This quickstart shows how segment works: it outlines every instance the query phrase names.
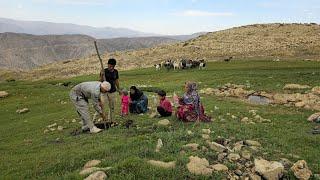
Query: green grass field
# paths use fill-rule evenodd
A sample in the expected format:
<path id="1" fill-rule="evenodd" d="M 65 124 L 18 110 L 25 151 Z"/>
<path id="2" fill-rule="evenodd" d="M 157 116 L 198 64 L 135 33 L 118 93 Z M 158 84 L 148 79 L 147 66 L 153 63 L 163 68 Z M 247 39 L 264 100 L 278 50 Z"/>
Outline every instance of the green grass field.
<path id="1" fill-rule="evenodd" d="M 276 105 L 261 106 L 248 104 L 237 99 L 202 95 L 202 100 L 206 110 L 215 120 L 211 123 L 197 125 L 179 122 L 175 117 L 168 118 L 172 123 L 171 127 L 159 127 L 155 125 L 159 119 L 150 119 L 149 114 L 127 117 L 140 127 L 127 129 L 121 125 L 96 135 L 84 134 L 73 137 L 70 133 L 76 128 L 81 126 L 77 123 L 71 123 L 72 119 L 78 119 L 76 112 L 68 97 L 71 87 L 57 86 L 56 83 L 71 81 L 73 85 L 85 81 L 97 80 L 97 75 L 68 79 L 31 82 L 27 81 L 6 82 L 0 84 L 0 90 L 8 91 L 10 96 L 0 100 L 0 179 L 83 179 L 79 172 L 87 161 L 94 159 L 102 160 L 101 168 L 109 166 L 114 167 L 106 172 L 109 179 L 219 179 L 225 177 L 225 174 L 214 174 L 210 177 L 195 176 L 188 172 L 186 167 L 189 155 L 196 155 L 207 158 L 212 165 L 218 156 L 213 151 L 205 152 L 200 150 L 195 152 L 187 151 L 185 155 L 180 153 L 182 145 L 195 142 L 201 145 L 206 145 L 201 136 L 201 129 L 209 128 L 215 132 L 211 134 L 212 141 L 219 136 L 236 140 L 254 139 L 262 143 L 263 149 L 257 155 L 269 160 L 274 160 L 278 161 L 282 158 L 287 158 L 293 162 L 298 160 L 294 155 L 306 160 L 313 173 L 320 173 L 320 135 L 313 135 L 309 132 L 315 125 L 306 121 L 307 117 L 315 112 L 308 110 Z M 295 83 L 320 86 L 320 62 L 284 61 L 280 62 L 262 61 L 238 61 L 229 63 L 219 62 L 209 63 L 207 69 L 201 71 L 197 70 L 165 71 L 156 72 L 153 68 L 120 72 L 120 86 L 128 88 L 132 85 L 145 85 L 165 89 L 170 96 L 174 91 L 178 94 L 182 94 L 184 82 L 188 80 L 200 82 L 199 89 L 210 87 L 215 88 L 226 83 L 243 84 L 250 84 L 252 90 L 264 90 L 268 92 L 282 92 L 283 86 L 287 83 Z M 239 116 L 248 116 L 251 109 L 256 109 L 261 116 L 272 120 L 272 123 L 251 125 L 243 124 L 227 115 L 229 113 Z M 168 161 L 177 161 L 177 167 L 172 170 L 166 170 L 154 167 L 145 162 L 150 159 Z M 46 126 L 54 123 L 63 126 L 64 130 L 44 133 Z M 158 138 L 162 139 L 164 145 L 159 153 L 154 152 Z M 31 112 L 24 114 L 16 114 L 16 110 L 25 107 L 29 108 Z M 187 130 L 193 131 L 195 135 L 187 136 Z M 116 111 L 119 115 L 119 99 Z M 220 121 L 218 116 L 223 117 L 226 121 Z M 118 122 L 125 121 L 117 116 Z M 218 106 L 220 110 L 214 110 L 214 106 Z M 227 165 L 231 168 L 235 165 L 231 163 Z M 147 92 L 151 98 L 152 93 Z M 65 100 L 67 104 L 60 103 Z M 152 98 L 148 102 L 153 103 Z"/>

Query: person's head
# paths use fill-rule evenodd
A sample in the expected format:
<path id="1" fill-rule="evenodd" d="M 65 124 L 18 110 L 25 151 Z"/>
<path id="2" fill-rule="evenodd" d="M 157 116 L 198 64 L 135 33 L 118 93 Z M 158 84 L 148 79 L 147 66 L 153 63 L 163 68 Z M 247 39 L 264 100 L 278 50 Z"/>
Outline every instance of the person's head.
<path id="1" fill-rule="evenodd" d="M 163 99 L 167 98 L 166 97 L 166 92 L 164 90 L 160 90 L 156 93 L 158 94 L 160 100 Z"/>
<path id="2" fill-rule="evenodd" d="M 114 68 L 116 64 L 116 60 L 114 58 L 110 58 L 108 61 L 108 69 L 110 70 L 114 70 Z"/>
<path id="3" fill-rule="evenodd" d="M 131 94 L 135 94 L 137 90 L 136 86 L 131 86 L 130 88 L 130 92 Z"/>
<path id="4" fill-rule="evenodd" d="M 128 91 L 126 89 L 122 89 L 121 93 L 122 93 L 123 96 L 127 96 L 128 95 Z"/>
<path id="5" fill-rule="evenodd" d="M 110 91 L 111 87 L 111 84 L 109 82 L 105 81 L 101 83 L 100 86 L 100 90 L 102 93 L 106 93 L 106 92 Z"/>
<path id="6" fill-rule="evenodd" d="M 189 81 L 185 83 L 185 91 L 186 93 L 190 93 L 196 91 L 197 89 L 197 84 L 194 82 Z"/>

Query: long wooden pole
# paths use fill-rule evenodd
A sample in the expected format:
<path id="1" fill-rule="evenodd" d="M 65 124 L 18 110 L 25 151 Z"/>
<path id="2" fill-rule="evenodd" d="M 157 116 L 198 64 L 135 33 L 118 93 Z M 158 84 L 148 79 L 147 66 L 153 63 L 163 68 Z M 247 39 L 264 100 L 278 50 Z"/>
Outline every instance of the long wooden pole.
<path id="1" fill-rule="evenodd" d="M 104 81 L 106 81 L 104 73 L 104 68 L 102 60 L 98 49 L 97 43 L 98 42 L 94 41 L 95 48 L 97 53 L 98 58 L 100 62 L 101 68 L 101 74 L 103 78 Z"/>

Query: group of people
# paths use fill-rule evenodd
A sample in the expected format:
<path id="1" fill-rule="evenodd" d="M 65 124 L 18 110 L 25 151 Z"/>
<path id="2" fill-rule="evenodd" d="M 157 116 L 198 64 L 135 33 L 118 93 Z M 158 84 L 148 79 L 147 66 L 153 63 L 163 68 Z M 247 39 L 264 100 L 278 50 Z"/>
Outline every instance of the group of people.
<path id="1" fill-rule="evenodd" d="M 70 90 L 70 97 L 83 123 L 82 128 L 83 131 L 90 131 L 90 133 L 97 133 L 102 131 L 93 124 L 89 112 L 89 104 L 88 99 L 92 99 L 93 106 L 96 111 L 96 114 L 100 115 L 104 121 L 108 121 L 115 122 L 115 109 L 116 93 L 118 92 L 121 97 L 121 116 L 127 116 L 129 113 L 136 114 L 144 113 L 148 111 L 148 97 L 140 90 L 136 86 L 131 86 L 129 92 L 124 89 L 120 89 L 118 72 L 115 68 L 116 64 L 116 59 L 108 59 L 108 66 L 104 71 L 100 73 L 100 81 L 84 82 L 77 85 Z M 210 117 L 204 114 L 204 109 L 201 103 L 199 94 L 197 92 L 197 84 L 193 82 L 185 82 L 185 93 L 177 100 L 179 105 L 176 114 L 177 118 L 185 122 L 196 122 L 198 121 L 207 122 L 211 121 Z M 173 112 L 172 104 L 169 99 L 166 98 L 166 92 L 160 89 L 157 93 L 159 100 L 159 104 L 157 108 L 160 117 L 166 117 L 172 116 Z M 108 105 L 108 117 L 106 116 L 105 109 L 105 105 Z"/>

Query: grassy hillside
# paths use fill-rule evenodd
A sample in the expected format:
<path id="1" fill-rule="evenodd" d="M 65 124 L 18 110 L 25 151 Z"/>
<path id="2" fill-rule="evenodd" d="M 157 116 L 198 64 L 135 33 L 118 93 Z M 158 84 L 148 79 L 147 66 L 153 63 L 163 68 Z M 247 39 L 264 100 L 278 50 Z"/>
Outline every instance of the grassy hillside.
<path id="1" fill-rule="evenodd" d="M 314 24 L 256 24 L 228 29 L 220 31 L 208 33 L 187 41 L 173 44 L 161 45 L 155 47 L 123 52 L 114 52 L 109 54 L 105 54 L 104 59 L 112 57 L 116 58 L 119 62 L 118 66 L 122 69 L 128 69 L 144 67 L 149 67 L 162 61 L 170 59 L 180 61 L 182 58 L 193 59 L 203 58 L 208 61 L 217 61 L 222 60 L 227 57 L 233 56 L 235 60 L 247 59 L 256 60 L 273 60 L 277 59 L 284 60 L 311 60 L 320 61 L 320 25 Z M 82 75 L 86 75 L 99 72 L 99 61 L 95 55 L 90 57 L 81 59 L 65 64 L 61 62 L 52 64 L 35 69 L 22 76 L 31 79 L 39 79 L 55 77 L 65 78 Z"/>
<path id="2" fill-rule="evenodd" d="M 46 179 L 84 179 L 78 173 L 86 162 L 93 159 L 102 159 L 102 167 L 114 167 L 107 172 L 109 179 L 221 179 L 227 175 L 214 173 L 211 178 L 192 175 L 186 168 L 189 155 L 197 155 L 208 159 L 211 165 L 217 160 L 217 156 L 213 150 L 181 153 L 182 145 L 195 142 L 206 147 L 205 141 L 201 137 L 201 129 L 208 128 L 215 132 L 209 136 L 213 142 L 218 136 L 233 139 L 233 141 L 251 139 L 259 141 L 263 147 L 261 151 L 254 154 L 269 160 L 279 161 L 280 158 L 287 158 L 293 162 L 303 158 L 314 173 L 320 173 L 320 160 L 319 155 L 320 135 L 311 135 L 310 131 L 315 125 L 306 121 L 307 117 L 314 112 L 308 110 L 276 105 L 262 106 L 249 104 L 237 99 L 202 95 L 202 101 L 208 114 L 212 116 L 215 120 L 211 123 L 197 125 L 178 122 L 175 117 L 168 118 L 172 122 L 172 127 L 159 127 L 155 124 L 161 119 L 151 119 L 148 114 L 128 117 L 134 121 L 135 127 L 128 129 L 122 126 L 116 127 L 95 135 L 83 134 L 74 137 L 70 133 L 76 128 L 81 126 L 77 123 L 72 123 L 72 119 L 79 119 L 67 95 L 71 87 L 57 86 L 57 83 L 70 81 L 73 85 L 85 81 L 96 80 L 96 74 L 68 79 L 31 82 L 27 81 L 6 82 L 0 84 L 0 90 L 7 90 L 11 96 L 0 100 L 0 154 L 0 179 L 29 179 L 33 178 Z M 320 85 L 320 62 L 292 62 L 284 61 L 280 62 L 262 61 L 236 61 L 228 63 L 218 62 L 209 63 L 208 68 L 202 71 L 197 70 L 161 72 L 157 72 L 153 69 L 143 69 L 120 72 L 121 86 L 129 88 L 130 85 L 159 87 L 165 89 L 170 96 L 174 91 L 181 95 L 184 82 L 188 80 L 199 82 L 200 89 L 208 87 L 216 88 L 227 83 L 243 84 L 250 83 L 251 89 L 272 92 L 281 92 L 283 86 L 287 83 L 298 83 L 313 86 Z M 272 123 L 243 124 L 233 119 L 228 114 L 239 116 L 249 116 L 248 110 L 256 109 L 261 116 L 270 119 Z M 169 161 L 177 161 L 177 167 L 172 170 L 165 170 L 151 166 L 145 162 L 150 159 Z M 64 127 L 63 131 L 44 132 L 47 126 L 54 123 Z M 162 139 L 164 145 L 159 153 L 154 152 L 158 138 Z M 29 108 L 31 112 L 24 114 L 16 114 L 16 110 L 25 107 Z M 237 165 L 228 162 L 227 166 L 231 169 Z M 195 135 L 187 135 L 187 130 L 191 130 Z M 152 107 L 152 93 L 148 93 Z M 126 119 L 117 118 L 121 123 Z M 116 111 L 119 115 L 119 104 Z M 292 179 L 292 173 L 287 175 Z M 214 106 L 220 107 L 216 111 Z"/>

